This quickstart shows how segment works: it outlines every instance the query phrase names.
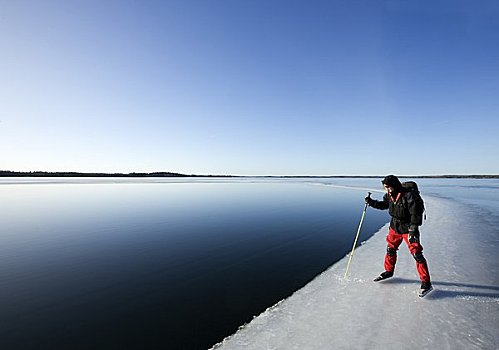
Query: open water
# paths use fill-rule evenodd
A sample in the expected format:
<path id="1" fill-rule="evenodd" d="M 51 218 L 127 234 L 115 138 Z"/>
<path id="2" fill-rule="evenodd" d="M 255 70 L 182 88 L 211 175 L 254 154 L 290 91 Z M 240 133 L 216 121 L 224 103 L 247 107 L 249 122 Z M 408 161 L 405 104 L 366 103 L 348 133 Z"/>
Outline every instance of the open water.
<path id="1" fill-rule="evenodd" d="M 0 184 L 0 349 L 205 349 L 220 341 L 267 308 L 290 295 L 349 252 L 362 214 L 366 189 L 380 189 L 379 179 L 91 179 L 24 179 L 2 178 Z M 442 180 L 417 180 L 426 194 L 458 198 L 465 204 L 482 208 L 484 218 L 497 221 L 498 181 Z M 389 220 L 387 212 L 368 210 L 359 243 L 367 239 Z M 383 193 L 374 193 L 373 197 L 380 198 Z"/>

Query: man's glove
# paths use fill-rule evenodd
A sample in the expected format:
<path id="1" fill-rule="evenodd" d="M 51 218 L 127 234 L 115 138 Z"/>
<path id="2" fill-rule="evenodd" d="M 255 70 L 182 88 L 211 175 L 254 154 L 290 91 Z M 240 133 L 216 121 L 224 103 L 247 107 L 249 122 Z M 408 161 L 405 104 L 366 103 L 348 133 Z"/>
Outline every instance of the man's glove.
<path id="1" fill-rule="evenodd" d="M 409 229 L 408 238 L 409 243 L 419 243 L 419 236 L 420 236 L 419 232 L 418 227 L 412 227 Z"/>
<path id="2" fill-rule="evenodd" d="M 365 202 L 368 206 L 372 206 L 372 205 L 374 201 L 370 196 L 370 193 L 369 195 L 365 197 Z"/>

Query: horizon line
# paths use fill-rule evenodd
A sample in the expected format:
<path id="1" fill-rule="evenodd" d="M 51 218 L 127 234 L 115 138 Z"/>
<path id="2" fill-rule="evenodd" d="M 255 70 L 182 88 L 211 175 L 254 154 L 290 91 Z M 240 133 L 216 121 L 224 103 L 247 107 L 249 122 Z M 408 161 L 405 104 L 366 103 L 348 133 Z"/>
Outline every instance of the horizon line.
<path id="1" fill-rule="evenodd" d="M 143 172 L 132 172 L 128 173 L 114 172 L 86 172 L 64 171 L 22 171 L 0 170 L 0 177 L 6 177 L 10 176 L 21 177 L 27 177 L 31 176 L 40 177 L 124 177 L 255 177 L 278 178 L 381 178 L 386 175 L 239 175 L 227 174 L 223 175 L 219 174 L 186 174 L 167 171 Z M 499 178 L 499 174 L 482 174 L 477 173 L 473 174 L 453 174 L 397 175 L 397 177 L 404 178 Z"/>

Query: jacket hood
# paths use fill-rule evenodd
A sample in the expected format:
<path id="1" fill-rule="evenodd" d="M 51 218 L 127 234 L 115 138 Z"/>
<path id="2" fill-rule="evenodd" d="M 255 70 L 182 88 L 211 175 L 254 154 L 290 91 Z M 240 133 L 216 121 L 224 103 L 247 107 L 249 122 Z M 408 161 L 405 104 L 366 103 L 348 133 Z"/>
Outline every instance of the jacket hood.
<path id="1" fill-rule="evenodd" d="M 394 175 L 388 175 L 381 181 L 383 184 L 394 188 L 395 190 L 399 191 L 402 187 L 402 185 L 399 179 Z"/>

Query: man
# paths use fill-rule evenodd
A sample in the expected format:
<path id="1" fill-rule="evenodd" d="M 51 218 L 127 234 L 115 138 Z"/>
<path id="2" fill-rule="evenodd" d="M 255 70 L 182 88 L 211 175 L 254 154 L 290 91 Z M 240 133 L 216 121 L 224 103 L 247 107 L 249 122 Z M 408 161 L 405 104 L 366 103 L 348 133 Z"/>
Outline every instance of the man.
<path id="1" fill-rule="evenodd" d="M 384 261 L 384 265 L 385 271 L 373 280 L 376 282 L 384 280 L 393 276 L 397 259 L 397 249 L 404 240 L 416 262 L 417 271 L 421 281 L 421 288 L 419 294 L 422 297 L 429 293 L 433 288 L 430 280 L 430 276 L 427 263 L 422 253 L 423 248 L 420 242 L 420 234 L 418 228 L 422 221 L 421 214 L 418 209 L 415 196 L 411 191 L 404 188 L 398 178 L 393 175 L 388 175 L 382 181 L 383 186 L 387 192 L 384 196 L 382 201 L 378 201 L 373 199 L 369 196 L 365 198 L 366 203 L 371 207 L 382 210 L 388 209 L 391 217 L 389 232 L 386 239 L 387 243 L 387 250 Z"/>

